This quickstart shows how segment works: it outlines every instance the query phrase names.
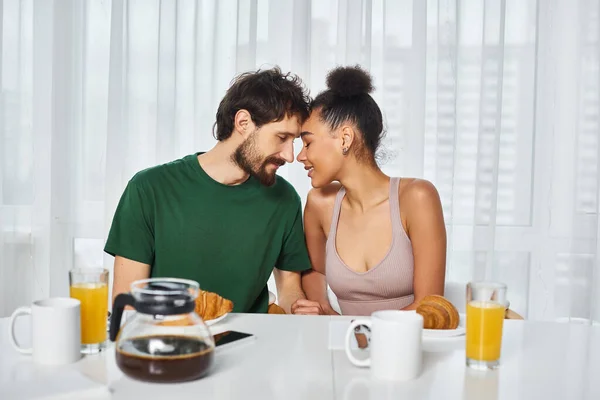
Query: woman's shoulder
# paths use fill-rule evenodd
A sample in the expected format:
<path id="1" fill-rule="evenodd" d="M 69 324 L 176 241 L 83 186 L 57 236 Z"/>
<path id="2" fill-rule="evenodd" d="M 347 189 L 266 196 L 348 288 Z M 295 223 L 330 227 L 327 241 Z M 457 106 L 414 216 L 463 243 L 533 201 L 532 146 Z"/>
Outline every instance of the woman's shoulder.
<path id="1" fill-rule="evenodd" d="M 412 207 L 410 206 L 415 206 L 419 207 L 425 204 L 435 203 L 436 204 L 440 203 L 440 199 L 439 194 L 435 186 L 428 180 L 416 178 L 401 178 L 399 185 L 399 201 L 402 205 Z"/>
<path id="2" fill-rule="evenodd" d="M 337 194 L 342 186 L 339 182 L 333 182 L 329 184 L 320 188 L 313 188 L 308 192 L 307 202 L 311 202 L 316 205 L 322 205 L 320 206 L 331 204 L 332 206 L 335 201 Z"/>
<path id="3" fill-rule="evenodd" d="M 333 182 L 320 188 L 314 188 L 309 191 L 306 204 L 306 211 L 316 213 L 328 219 L 332 212 L 337 194 L 342 186 L 337 182 Z"/>

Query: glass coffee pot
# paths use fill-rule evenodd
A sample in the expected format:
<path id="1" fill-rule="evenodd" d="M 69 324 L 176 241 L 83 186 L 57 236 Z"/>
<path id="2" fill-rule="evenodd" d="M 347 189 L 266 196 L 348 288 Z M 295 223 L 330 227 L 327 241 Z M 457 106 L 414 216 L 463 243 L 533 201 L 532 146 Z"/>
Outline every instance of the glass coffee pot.
<path id="1" fill-rule="evenodd" d="M 215 346 L 213 337 L 205 323 L 195 311 L 195 300 L 198 296 L 200 286 L 195 281 L 171 278 L 152 278 L 133 282 L 130 293 L 119 294 L 114 301 L 110 324 L 110 341 L 116 341 L 116 363 L 123 373 L 132 378 L 144 381 L 161 383 L 182 382 L 198 379 L 207 374 L 213 363 Z M 137 312 L 127 319 L 124 325 L 120 328 L 123 311 L 126 306 L 132 306 Z"/>

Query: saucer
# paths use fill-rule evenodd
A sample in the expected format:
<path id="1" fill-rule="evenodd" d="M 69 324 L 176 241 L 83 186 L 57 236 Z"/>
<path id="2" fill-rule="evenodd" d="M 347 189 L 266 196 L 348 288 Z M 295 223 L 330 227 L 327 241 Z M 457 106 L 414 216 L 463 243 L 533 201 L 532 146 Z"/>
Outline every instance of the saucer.
<path id="1" fill-rule="evenodd" d="M 276 297 L 274 293 L 270 291 L 269 292 L 269 302 L 268 304 L 270 305 L 274 303 L 275 303 L 276 299 Z"/>
<path id="2" fill-rule="evenodd" d="M 449 338 L 454 337 L 461 336 L 465 335 L 466 329 L 466 313 L 459 313 L 459 326 L 455 329 L 423 329 L 423 338 Z M 415 310 L 411 310 L 408 312 L 416 312 Z"/>
<path id="3" fill-rule="evenodd" d="M 217 318 L 209 320 L 205 320 L 206 325 L 211 326 L 221 321 L 227 317 L 229 313 L 227 313 Z"/>
<path id="4" fill-rule="evenodd" d="M 459 326 L 455 329 L 423 329 L 423 337 L 434 338 L 444 338 L 460 336 L 464 335 L 466 331 L 466 314 L 460 313 L 459 315 L 460 319 L 459 322 Z"/>

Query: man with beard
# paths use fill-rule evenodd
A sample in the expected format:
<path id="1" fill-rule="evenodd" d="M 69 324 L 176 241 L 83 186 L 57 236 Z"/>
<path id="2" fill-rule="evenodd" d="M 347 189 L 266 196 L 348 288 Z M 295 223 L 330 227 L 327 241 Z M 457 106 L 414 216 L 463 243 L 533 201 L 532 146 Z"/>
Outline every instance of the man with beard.
<path id="1" fill-rule="evenodd" d="M 293 141 L 299 136 L 301 124 L 308 117 L 308 97 L 299 78 L 275 68 L 240 75 L 227 91 L 218 108 L 213 132 L 218 142 L 209 152 L 192 154 L 181 159 L 139 172 L 129 181 L 117 208 L 105 248 L 106 252 L 115 256 L 114 269 L 113 296 L 128 291 L 133 281 L 150 277 L 174 277 L 196 280 L 202 289 L 218 293 L 234 302 L 234 312 L 266 312 L 268 307 L 267 280 L 274 271 L 281 306 L 289 313 L 291 304 L 305 297 L 301 287 L 301 271 L 311 269 L 304 238 L 300 198 L 293 187 L 275 173 L 279 167 L 294 160 Z"/>

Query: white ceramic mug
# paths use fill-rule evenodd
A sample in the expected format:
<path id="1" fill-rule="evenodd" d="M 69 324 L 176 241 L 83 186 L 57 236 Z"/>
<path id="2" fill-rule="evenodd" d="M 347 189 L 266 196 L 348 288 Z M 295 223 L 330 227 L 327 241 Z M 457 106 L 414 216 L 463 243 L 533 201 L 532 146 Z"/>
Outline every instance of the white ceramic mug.
<path id="1" fill-rule="evenodd" d="M 416 378 L 422 371 L 422 342 L 423 320 L 422 316 L 414 312 L 394 310 L 373 312 L 370 319 L 358 319 L 352 322 L 346 333 L 345 348 L 348 359 L 355 365 L 361 367 L 370 367 L 372 378 L 403 381 Z M 370 358 L 363 360 L 357 359 L 352 353 L 350 344 L 355 332 L 355 328 L 362 325 L 367 326 L 371 331 L 371 337 L 369 346 Z"/>
<path id="2" fill-rule="evenodd" d="M 72 298 L 51 298 L 33 302 L 31 307 L 21 307 L 15 310 L 11 316 L 9 327 L 9 338 L 16 350 L 23 354 L 32 354 L 34 362 L 41 364 L 56 365 L 68 364 L 81 359 L 80 301 Z M 16 319 L 23 315 L 31 315 L 31 322 L 32 348 L 24 348 L 19 345 L 16 337 L 15 328 Z"/>

